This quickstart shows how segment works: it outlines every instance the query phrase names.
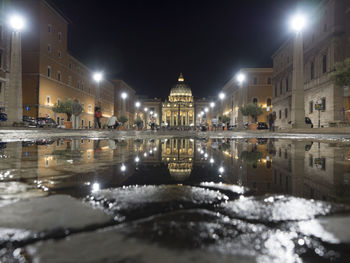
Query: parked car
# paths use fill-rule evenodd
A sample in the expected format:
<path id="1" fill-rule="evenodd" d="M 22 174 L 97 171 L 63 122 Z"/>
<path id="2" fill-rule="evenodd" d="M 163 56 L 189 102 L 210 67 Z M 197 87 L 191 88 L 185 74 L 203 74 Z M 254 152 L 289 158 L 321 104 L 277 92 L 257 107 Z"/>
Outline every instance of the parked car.
<path id="1" fill-rule="evenodd" d="M 0 113 L 0 121 L 4 121 L 2 122 L 7 121 L 7 114 L 5 113 Z"/>
<path id="2" fill-rule="evenodd" d="M 51 118 L 47 117 L 39 117 L 41 118 L 37 118 L 37 126 L 41 128 L 45 128 L 43 127 L 50 128 L 56 128 L 57 126 L 56 122 Z"/>
<path id="3" fill-rule="evenodd" d="M 313 128 L 313 124 L 310 118 L 309 117 L 305 117 L 305 122 L 306 124 L 310 124 L 311 126 L 311 128 Z"/>
<path id="4" fill-rule="evenodd" d="M 258 124 L 257 129 L 260 130 L 265 130 L 269 129 L 267 123 L 265 122 L 258 122 Z"/>
<path id="5" fill-rule="evenodd" d="M 23 122 L 28 124 L 29 127 L 37 127 L 37 122 L 33 117 L 27 116 L 23 116 Z"/>

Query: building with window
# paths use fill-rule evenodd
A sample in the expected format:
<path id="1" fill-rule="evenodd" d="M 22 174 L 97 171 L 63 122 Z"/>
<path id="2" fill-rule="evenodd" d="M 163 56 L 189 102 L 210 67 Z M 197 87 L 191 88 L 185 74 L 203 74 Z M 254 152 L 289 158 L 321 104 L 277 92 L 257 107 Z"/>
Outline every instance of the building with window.
<path id="1" fill-rule="evenodd" d="M 9 84 L 10 54 L 10 39 L 11 35 L 5 20 L 7 16 L 6 15 L 6 11 L 9 6 L 9 1 L 5 0 L 0 1 L 0 112 L 7 112 L 7 100 Z"/>
<path id="2" fill-rule="evenodd" d="M 52 111 L 52 107 L 58 102 L 68 99 L 78 99 L 79 103 L 83 105 L 83 112 L 80 118 L 82 127 L 93 127 L 94 111 L 95 106 L 100 105 L 102 110 L 103 117 L 102 124 L 114 113 L 114 85 L 105 79 L 98 84 L 93 81 L 92 77 L 93 73 L 91 69 L 85 65 L 69 53 L 67 42 L 69 20 L 58 10 L 54 8 L 44 0 L 13 0 L 13 3 L 19 11 L 25 14 L 30 25 L 30 30 L 26 30 L 22 35 L 22 56 L 23 74 L 22 78 L 23 86 L 23 104 L 24 110 L 23 115 L 35 117 L 43 117 L 48 116 L 60 123 L 68 119 L 66 114 L 58 114 Z"/>
<path id="3" fill-rule="evenodd" d="M 310 118 L 316 128 L 318 121 L 318 111 L 314 108 L 317 103 L 321 102 L 323 106 L 320 114 L 321 126 L 326 127 L 347 122 L 346 112 L 350 110 L 350 99 L 347 87 L 338 87 L 331 81 L 330 76 L 334 71 L 336 62 L 340 62 L 350 56 L 350 6 L 349 1 L 343 0 L 330 0 L 326 1 L 322 1 L 309 19 L 312 23 L 304 33 L 304 80 L 305 102 L 305 116 Z M 272 57 L 274 70 L 273 79 L 274 90 L 273 97 L 274 112 L 277 116 L 275 125 L 280 128 L 290 128 L 292 124 L 291 121 L 291 114 L 282 114 L 282 112 L 291 113 L 292 95 L 293 53 L 293 38 L 291 37 L 278 49 Z"/>
<path id="4" fill-rule="evenodd" d="M 238 83 L 235 77 L 226 83 L 222 90 L 225 95 L 225 99 L 216 101 L 217 108 L 216 115 L 224 115 L 229 117 L 231 125 L 238 125 L 238 115 L 240 108 L 240 96 L 242 96 L 242 101 L 243 105 L 250 103 L 255 103 L 263 108 L 263 114 L 258 117 L 258 122 L 267 122 L 267 115 L 272 112 L 272 84 L 271 80 L 273 73 L 273 68 L 242 68 L 239 72 L 245 74 L 245 80 L 241 87 Z M 243 122 L 252 121 L 247 117 L 243 117 Z"/>

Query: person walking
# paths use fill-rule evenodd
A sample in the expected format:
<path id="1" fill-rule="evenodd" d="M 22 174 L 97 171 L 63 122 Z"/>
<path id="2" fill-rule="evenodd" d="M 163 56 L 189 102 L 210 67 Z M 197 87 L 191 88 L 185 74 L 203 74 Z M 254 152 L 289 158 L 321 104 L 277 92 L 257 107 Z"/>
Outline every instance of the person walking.
<path id="1" fill-rule="evenodd" d="M 102 117 L 102 113 L 99 107 L 96 107 L 95 110 L 94 121 L 95 119 L 94 126 L 95 128 L 99 127 L 97 128 L 101 129 L 101 125 L 100 118 Z"/>
<path id="2" fill-rule="evenodd" d="M 73 129 L 79 129 L 80 123 L 80 115 L 82 112 L 82 107 L 79 103 L 77 99 L 74 99 L 72 106 L 72 125 Z"/>

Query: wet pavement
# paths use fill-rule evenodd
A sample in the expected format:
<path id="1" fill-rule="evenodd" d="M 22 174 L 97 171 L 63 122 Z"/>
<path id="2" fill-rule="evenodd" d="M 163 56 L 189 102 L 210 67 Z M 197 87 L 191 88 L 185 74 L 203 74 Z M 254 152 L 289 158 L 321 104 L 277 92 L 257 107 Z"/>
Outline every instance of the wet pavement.
<path id="1" fill-rule="evenodd" d="M 343 141 L 322 142 L 318 141 L 272 138 L 161 138 L 155 139 L 144 138 L 102 139 L 49 139 L 2 142 L 0 148 L 0 262 L 237 262 L 350 262 L 350 185 L 350 143 Z"/>

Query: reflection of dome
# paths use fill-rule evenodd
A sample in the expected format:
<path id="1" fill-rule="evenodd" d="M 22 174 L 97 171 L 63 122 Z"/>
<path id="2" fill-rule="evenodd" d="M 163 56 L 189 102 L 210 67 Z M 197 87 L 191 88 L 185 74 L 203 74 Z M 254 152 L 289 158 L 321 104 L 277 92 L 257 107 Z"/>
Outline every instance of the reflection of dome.
<path id="1" fill-rule="evenodd" d="M 170 98 L 171 101 L 171 98 L 176 97 L 192 97 L 192 92 L 190 88 L 187 84 L 184 83 L 184 79 L 182 73 L 180 73 L 180 75 L 178 79 L 178 83 L 171 89 L 169 98 Z"/>
<path id="2" fill-rule="evenodd" d="M 192 163 L 190 162 L 172 162 L 168 164 L 168 168 L 171 176 L 174 180 L 179 181 L 183 181 L 189 177 L 191 173 L 192 169 Z"/>

